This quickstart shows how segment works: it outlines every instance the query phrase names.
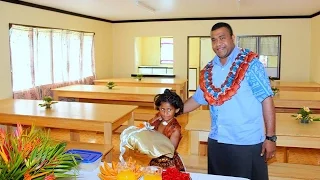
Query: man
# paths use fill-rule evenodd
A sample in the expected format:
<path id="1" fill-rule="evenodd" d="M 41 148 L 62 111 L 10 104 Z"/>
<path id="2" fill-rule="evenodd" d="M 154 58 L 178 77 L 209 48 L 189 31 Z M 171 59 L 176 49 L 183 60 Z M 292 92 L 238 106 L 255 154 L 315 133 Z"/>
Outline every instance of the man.
<path id="1" fill-rule="evenodd" d="M 217 23 L 212 27 L 211 32 L 212 48 L 216 55 L 200 73 L 200 85 L 193 96 L 186 101 L 184 107 L 184 113 L 190 112 L 203 105 L 209 105 L 211 118 L 211 131 L 208 138 L 208 174 L 232 176 L 248 178 L 254 180 L 268 180 L 268 173 L 266 161 L 274 156 L 276 148 L 275 123 L 275 111 L 272 97 L 273 93 L 271 89 L 269 79 L 262 64 L 258 59 L 258 55 L 248 50 L 243 50 L 235 46 L 234 40 L 235 40 L 231 26 L 226 23 Z"/>

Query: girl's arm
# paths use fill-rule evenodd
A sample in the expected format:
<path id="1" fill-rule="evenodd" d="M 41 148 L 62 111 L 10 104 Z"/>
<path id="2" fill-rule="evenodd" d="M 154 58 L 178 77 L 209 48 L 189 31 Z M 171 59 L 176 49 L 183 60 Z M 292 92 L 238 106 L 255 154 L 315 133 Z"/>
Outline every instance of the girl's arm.
<path id="1" fill-rule="evenodd" d="M 175 148 L 176 149 L 177 149 L 180 141 L 181 135 L 180 131 L 179 130 L 175 130 L 170 137 L 170 139 Z"/>

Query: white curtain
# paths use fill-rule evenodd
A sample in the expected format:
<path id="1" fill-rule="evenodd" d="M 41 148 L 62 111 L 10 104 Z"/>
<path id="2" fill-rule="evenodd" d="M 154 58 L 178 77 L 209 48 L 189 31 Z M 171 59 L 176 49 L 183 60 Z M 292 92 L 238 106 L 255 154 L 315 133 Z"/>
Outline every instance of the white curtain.
<path id="1" fill-rule="evenodd" d="M 94 66 L 94 34 L 67 30 L 55 29 L 37 28 L 13 25 L 10 30 L 10 39 L 11 61 L 12 78 L 14 98 L 40 99 L 45 95 L 51 95 L 48 89 L 76 83 L 85 83 L 90 84 L 95 77 Z"/>

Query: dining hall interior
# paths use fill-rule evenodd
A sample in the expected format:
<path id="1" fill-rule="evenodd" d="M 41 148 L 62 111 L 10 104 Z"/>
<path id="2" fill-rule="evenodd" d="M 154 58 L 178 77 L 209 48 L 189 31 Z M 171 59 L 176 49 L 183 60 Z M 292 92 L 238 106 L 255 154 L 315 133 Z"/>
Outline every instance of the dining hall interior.
<path id="1" fill-rule="evenodd" d="M 154 97 L 168 89 L 177 93 L 184 102 L 193 95 L 199 86 L 200 72 L 215 56 L 211 46 L 210 30 L 213 25 L 219 22 L 229 23 L 233 29 L 236 45 L 242 48 L 247 48 L 259 54 L 259 58 L 270 78 L 270 84 L 274 93 L 273 99 L 276 111 L 276 122 L 277 148 L 275 157 L 268 161 L 269 179 L 276 180 L 320 179 L 320 91 L 320 55 L 318 51 L 320 47 L 320 0 L 297 0 L 293 1 L 277 0 L 260 1 L 252 0 L 199 0 L 195 1 L 173 0 L 156 1 L 152 0 L 128 0 L 80 1 L 0 0 L 0 79 L 2 83 L 0 91 L 0 127 L 10 132 L 18 123 L 27 127 L 33 125 L 50 130 L 50 136 L 56 140 L 68 142 L 67 148 L 76 148 L 102 152 L 105 162 L 118 162 L 120 153 L 120 135 L 127 127 L 149 121 L 158 113 L 154 106 Z M 208 136 L 211 129 L 211 120 L 208 106 L 204 105 L 192 112 L 177 116 L 182 136 L 177 151 L 180 155 L 188 172 L 198 174 L 207 174 L 207 146 Z M 142 165 L 148 165 L 151 157 L 129 149 L 123 157 L 131 157 Z M 304 123 L 294 117 L 302 108 L 311 110 L 313 121 Z M 48 96 L 57 102 L 47 109 L 38 105 Z"/>

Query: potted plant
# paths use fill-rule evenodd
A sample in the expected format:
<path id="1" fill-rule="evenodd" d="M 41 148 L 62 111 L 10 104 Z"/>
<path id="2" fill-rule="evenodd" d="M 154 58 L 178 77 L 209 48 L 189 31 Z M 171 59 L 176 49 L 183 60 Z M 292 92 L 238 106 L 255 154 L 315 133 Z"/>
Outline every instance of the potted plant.
<path id="1" fill-rule="evenodd" d="M 56 102 L 58 101 L 53 101 L 52 97 L 50 96 L 44 96 L 43 99 L 43 103 L 39 104 L 40 107 L 45 107 L 46 109 L 50 109 L 52 104 L 58 103 Z"/>
<path id="2" fill-rule="evenodd" d="M 304 123 L 304 124 L 308 123 L 312 121 L 320 121 L 320 118 L 315 118 L 311 116 L 312 112 L 308 107 L 303 107 L 302 109 L 301 107 L 296 115 L 292 115 L 293 117 L 297 117 L 295 118 L 301 122 L 299 123 Z"/>
<path id="3" fill-rule="evenodd" d="M 41 179 L 51 180 L 62 177 L 76 177 L 76 173 L 69 173 L 76 169 L 80 162 L 81 156 L 74 154 L 69 154 L 65 153 L 66 147 L 66 142 L 58 142 L 53 140 L 49 137 L 49 133 L 42 129 L 31 126 L 32 127 L 24 130 L 19 123 L 16 130 L 12 133 L 6 132 L 2 129 L 0 129 L 0 179 L 28 180 Z"/>
<path id="4" fill-rule="evenodd" d="M 107 85 L 108 89 L 111 89 L 116 86 L 114 82 L 108 82 Z"/>
<path id="5" fill-rule="evenodd" d="M 140 82 L 142 79 L 143 75 L 141 74 L 137 74 L 136 76 L 136 80 L 137 78 Z"/>

